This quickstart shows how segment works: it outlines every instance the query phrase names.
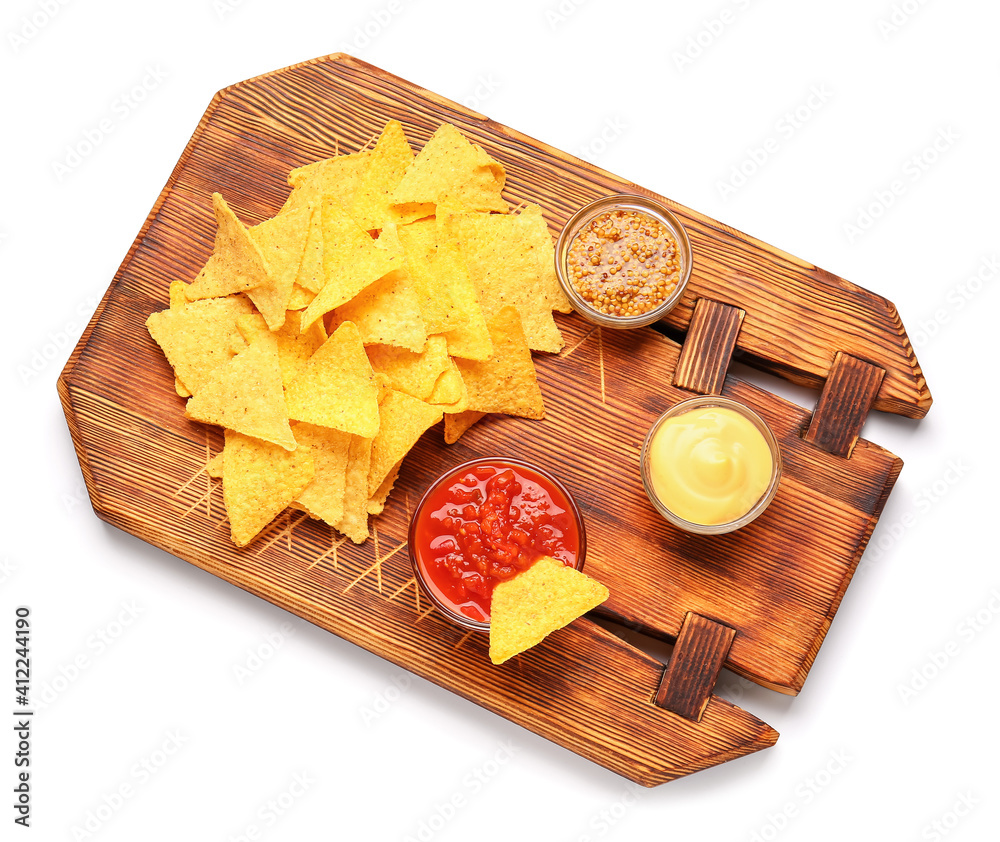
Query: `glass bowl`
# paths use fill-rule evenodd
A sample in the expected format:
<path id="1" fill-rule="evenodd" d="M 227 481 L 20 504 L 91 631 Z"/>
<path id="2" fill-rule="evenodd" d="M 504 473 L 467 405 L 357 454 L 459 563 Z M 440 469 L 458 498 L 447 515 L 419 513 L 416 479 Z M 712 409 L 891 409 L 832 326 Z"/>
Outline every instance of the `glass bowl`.
<path id="1" fill-rule="evenodd" d="M 458 485 L 460 480 L 473 474 L 474 469 L 490 466 L 503 470 L 509 468 L 547 492 L 554 507 L 556 523 L 563 525 L 572 536 L 567 545 L 575 544 L 575 552 L 565 551 L 563 560 L 568 561 L 578 570 L 582 569 L 586 553 L 586 536 L 582 516 L 568 488 L 549 472 L 516 458 L 498 457 L 484 457 L 468 461 L 446 471 L 428 487 L 414 510 L 408 533 L 408 549 L 416 580 L 424 593 L 438 611 L 455 624 L 471 630 L 488 632 L 490 627 L 489 618 L 483 616 L 481 609 L 467 604 L 468 614 L 439 585 L 428 568 L 434 555 L 430 547 L 434 529 L 430 520 L 432 513 L 441 511 L 450 503 L 440 496 L 450 487 Z M 522 501 L 518 511 L 526 511 L 532 503 Z M 488 478 L 482 477 L 477 487 L 483 487 Z M 456 509 L 462 503 L 451 503 Z M 470 613 L 479 613 L 478 618 Z"/>
<path id="2" fill-rule="evenodd" d="M 775 436 L 764 420 L 747 406 L 737 401 L 715 395 L 696 397 L 681 401 L 661 415 L 650 428 L 643 443 L 640 460 L 641 475 L 644 488 L 652 504 L 663 517 L 683 530 L 696 534 L 707 535 L 728 533 L 749 524 L 765 510 L 775 496 L 780 480 L 782 468 L 781 453 Z M 652 474 L 651 459 L 651 446 L 656 433 L 668 419 L 677 418 L 694 410 L 713 407 L 731 410 L 751 423 L 761 435 L 768 448 L 771 462 L 771 472 L 768 484 L 759 497 L 746 503 L 746 511 L 721 522 L 703 523 L 684 517 L 673 511 L 657 492 Z"/>
<path id="3" fill-rule="evenodd" d="M 675 215 L 661 203 L 645 196 L 625 194 L 615 194 L 597 200 L 583 207 L 572 216 L 560 233 L 555 248 L 556 271 L 561 287 L 575 310 L 591 322 L 614 329 L 625 329 L 646 326 L 664 317 L 679 301 L 685 291 L 692 270 L 692 253 L 687 233 Z M 572 246 L 580 236 L 588 233 L 593 223 L 601 221 L 605 214 L 615 214 L 620 211 L 625 214 L 634 212 L 653 219 L 663 227 L 676 243 L 675 252 L 679 262 L 675 287 L 661 302 L 647 311 L 631 315 L 617 315 L 597 309 L 574 285 L 570 262 Z M 615 273 L 609 281 L 606 272 L 603 279 L 594 279 L 599 284 L 609 284 L 619 287 L 624 283 Z M 616 273 L 632 268 L 641 271 L 641 266 L 626 267 L 619 260 Z"/>

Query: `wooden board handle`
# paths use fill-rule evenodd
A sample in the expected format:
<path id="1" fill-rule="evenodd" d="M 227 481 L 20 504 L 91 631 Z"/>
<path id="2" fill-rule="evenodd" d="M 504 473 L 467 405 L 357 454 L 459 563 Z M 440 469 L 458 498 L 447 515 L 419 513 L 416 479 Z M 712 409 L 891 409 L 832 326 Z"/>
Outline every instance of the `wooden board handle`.
<path id="1" fill-rule="evenodd" d="M 701 615 L 687 612 L 670 660 L 663 672 L 654 700 L 656 704 L 695 722 L 700 721 L 736 634 L 736 630 Z"/>
<path id="2" fill-rule="evenodd" d="M 701 394 L 720 394 L 745 313 L 743 309 L 706 298 L 699 298 L 696 303 L 687 334 L 674 372 L 673 385 Z"/>
<path id="3" fill-rule="evenodd" d="M 863 426 L 881 385 L 885 372 L 883 368 L 842 352 L 838 352 L 823 388 L 804 438 L 822 449 L 835 455 L 850 458 Z"/>

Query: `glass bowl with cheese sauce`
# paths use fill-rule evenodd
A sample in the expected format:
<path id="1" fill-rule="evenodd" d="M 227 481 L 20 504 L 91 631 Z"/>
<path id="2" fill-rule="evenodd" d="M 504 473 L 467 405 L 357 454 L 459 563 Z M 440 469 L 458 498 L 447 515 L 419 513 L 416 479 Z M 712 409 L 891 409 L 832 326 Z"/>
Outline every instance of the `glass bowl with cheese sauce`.
<path id="1" fill-rule="evenodd" d="M 776 438 L 764 420 L 745 404 L 712 394 L 683 400 L 662 414 L 652 425 L 645 438 L 641 453 L 641 475 L 645 491 L 656 510 L 671 523 L 688 532 L 706 535 L 728 533 L 749 524 L 763 512 L 775 496 L 781 477 L 781 455 Z"/>

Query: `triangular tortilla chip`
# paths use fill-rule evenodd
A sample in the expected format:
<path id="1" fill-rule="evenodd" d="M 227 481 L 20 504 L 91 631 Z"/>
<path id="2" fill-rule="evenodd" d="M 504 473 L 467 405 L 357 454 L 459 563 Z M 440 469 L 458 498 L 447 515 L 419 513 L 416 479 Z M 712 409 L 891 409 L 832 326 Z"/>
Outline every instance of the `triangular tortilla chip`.
<path id="1" fill-rule="evenodd" d="M 395 465 L 401 461 L 416 443 L 424 432 L 443 418 L 441 409 L 402 392 L 390 390 L 379 406 L 380 424 L 378 435 L 374 439 L 368 481 L 368 496 L 373 496 Z"/>
<path id="2" fill-rule="evenodd" d="M 429 398 L 439 377 L 451 367 L 445 336 L 428 336 L 423 352 L 416 353 L 402 348 L 379 344 L 366 345 L 366 352 L 374 370 L 387 376 L 390 384 L 393 388 L 425 401 Z"/>
<path id="3" fill-rule="evenodd" d="M 305 332 L 300 331 L 300 312 L 291 311 L 286 314 L 286 320 L 280 329 L 270 331 L 262 315 L 255 313 L 240 316 L 237 321 L 239 331 L 249 344 L 265 332 L 271 332 L 277 340 L 279 362 L 281 369 L 283 385 L 286 389 L 302 371 L 315 351 L 324 343 L 327 338 L 319 322 L 315 324 Z"/>
<path id="4" fill-rule="evenodd" d="M 469 429 L 486 415 L 486 413 L 470 411 L 455 413 L 449 413 L 444 415 L 444 440 L 446 444 L 454 444 Z"/>
<path id="5" fill-rule="evenodd" d="M 314 461 L 316 468 L 314 479 L 297 495 L 296 502 L 313 517 L 335 526 L 344 517 L 344 501 L 347 465 L 351 435 L 334 429 L 296 422 L 293 431 L 300 448 L 308 452 Z"/>
<path id="6" fill-rule="evenodd" d="M 465 412 L 468 408 L 468 392 L 454 358 L 449 358 L 449 368 L 440 375 L 427 401 L 429 403 L 440 406 L 444 412 L 449 413 Z"/>
<path id="7" fill-rule="evenodd" d="M 427 334 L 445 334 L 450 355 L 473 359 L 486 360 L 492 352 L 485 320 L 479 304 L 474 284 L 462 260 L 456 243 L 431 219 L 395 227 L 393 234 L 402 246 L 408 271 L 417 295 Z"/>
<path id="8" fill-rule="evenodd" d="M 151 314 L 145 323 L 152 337 L 162 349 L 176 376 L 190 393 L 196 393 L 210 380 L 216 371 L 230 361 L 237 352 L 232 348 L 236 344 L 246 346 L 237 328 L 237 320 L 240 315 L 250 313 L 253 308 L 247 299 L 242 295 L 191 302 L 181 306 Z"/>
<path id="9" fill-rule="evenodd" d="M 351 300 L 333 312 L 337 324 L 348 321 L 357 325 L 362 341 L 365 345 L 378 344 L 394 346 L 416 353 L 422 352 L 426 344 L 427 337 L 416 293 L 405 269 L 399 269 L 391 272 L 368 286 Z"/>
<path id="10" fill-rule="evenodd" d="M 540 642 L 550 633 L 567 625 L 606 600 L 610 594 L 607 588 L 584 574 L 553 558 L 543 557 L 530 567 L 513 578 L 497 585 L 493 593 L 490 611 L 490 659 L 495 664 L 500 664 Z"/>
<path id="11" fill-rule="evenodd" d="M 212 195 L 214 211 L 218 226 L 212 254 L 199 275 L 186 290 L 187 297 L 191 300 L 220 297 L 262 286 L 269 282 L 269 267 L 260 249 L 247 230 L 219 193 Z"/>
<path id="12" fill-rule="evenodd" d="M 559 286 L 554 269 L 554 251 L 549 233 L 538 205 L 529 205 L 518 215 L 480 214 L 461 214 L 439 221 L 459 237 L 463 258 L 475 285 L 483 313 L 490 320 L 503 306 L 512 305 L 518 310 L 529 346 L 534 350 L 556 353 L 563 347 L 563 339 L 553 319 L 552 310 L 568 308 L 568 301 Z"/>
<path id="13" fill-rule="evenodd" d="M 325 199 L 322 210 L 324 239 L 323 255 L 325 283 L 305 310 L 302 322 L 303 329 L 327 313 L 351 300 L 367 286 L 403 264 L 402 254 L 377 245 L 375 240 L 355 223 L 343 208 L 334 201 Z"/>
<path id="14" fill-rule="evenodd" d="M 305 450 L 290 452 L 277 446 L 226 429 L 223 464 L 223 493 L 234 543 L 238 546 L 246 546 L 283 510 L 289 505 L 314 476 L 313 459 Z"/>
<path id="15" fill-rule="evenodd" d="M 274 331 L 282 326 L 292 290 L 305 250 L 311 212 L 310 208 L 300 208 L 281 213 L 249 229 L 249 234 L 261 250 L 269 269 L 268 282 L 250 290 L 246 293 L 263 316 L 269 328 Z"/>
<path id="16" fill-rule="evenodd" d="M 471 142 L 453 125 L 445 124 L 438 128 L 411 164 L 390 197 L 400 222 L 412 221 L 434 213 L 437 205 L 448 204 L 461 210 L 508 212 L 508 206 L 501 195 L 505 180 L 505 170 L 479 146 Z"/>
<path id="17" fill-rule="evenodd" d="M 310 215 L 303 254 L 296 276 L 296 280 L 288 304 L 288 309 L 301 309 L 308 305 L 325 282 L 323 263 L 323 242 L 322 209 L 321 200 L 307 206 Z"/>
<path id="18" fill-rule="evenodd" d="M 351 214 L 362 228 L 369 230 L 380 229 L 395 216 L 390 213 L 389 196 L 401 180 L 414 155 L 407 141 L 401 123 L 391 119 L 384 128 L 373 150 L 349 208 Z"/>
<path id="19" fill-rule="evenodd" d="M 308 164 L 290 171 L 288 178 L 288 183 L 292 189 L 282 211 L 311 205 L 318 206 L 324 197 L 329 197 L 346 207 L 350 206 L 372 154 L 369 150 L 357 153 L 337 156 Z"/>
<path id="20" fill-rule="evenodd" d="M 367 511 L 369 515 L 380 515 L 384 509 L 387 499 L 397 478 L 402 466 L 402 459 L 390 471 L 376 491 L 372 494 L 367 502 Z"/>
<path id="21" fill-rule="evenodd" d="M 369 537 L 367 504 L 369 499 L 367 482 L 372 449 L 372 439 L 352 435 L 349 450 L 347 468 L 345 477 L 344 516 L 333 526 L 356 544 L 364 543 Z"/>
<path id="22" fill-rule="evenodd" d="M 530 351 L 526 342 L 516 308 L 508 306 L 501 309 L 488 324 L 495 354 L 489 360 L 481 362 L 459 359 L 455 360 L 468 393 L 468 409 L 485 413 L 496 412 L 536 419 L 544 418 L 544 406 Z"/>
<path id="23" fill-rule="evenodd" d="M 295 420 L 337 429 L 367 438 L 374 438 L 379 428 L 378 399 L 378 385 L 356 326 L 345 321 L 312 356 L 300 374 L 287 388 L 287 402 L 289 417 Z"/>
<path id="24" fill-rule="evenodd" d="M 223 367 L 188 401 L 184 415 L 190 419 L 218 425 L 277 445 L 288 450 L 295 450 L 296 443 L 289 424 L 282 384 L 276 336 L 266 333 L 257 338 L 248 348 L 235 356 Z"/>

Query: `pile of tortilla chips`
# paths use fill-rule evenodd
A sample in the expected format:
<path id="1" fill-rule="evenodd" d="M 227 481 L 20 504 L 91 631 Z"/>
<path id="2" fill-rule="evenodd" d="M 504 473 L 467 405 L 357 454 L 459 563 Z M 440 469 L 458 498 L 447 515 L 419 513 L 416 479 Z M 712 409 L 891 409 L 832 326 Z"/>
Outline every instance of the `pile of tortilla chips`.
<path id="1" fill-rule="evenodd" d="M 543 418 L 544 410 L 530 351 L 558 352 L 563 342 L 551 312 L 571 310 L 554 274 L 552 240 L 537 204 L 512 213 L 502 196 L 505 169 L 451 125 L 442 125 L 415 156 L 398 121 L 388 122 L 373 148 L 305 165 L 289 173 L 290 195 L 277 215 L 248 229 L 218 193 L 212 195 L 217 229 L 213 253 L 193 283 L 171 283 L 169 309 L 151 315 L 145 324 L 174 370 L 176 391 L 187 399 L 186 417 L 225 428 L 225 451 L 208 466 L 221 480 L 234 543 L 244 547 L 288 506 L 325 521 L 359 544 L 368 538 L 368 515 L 380 514 L 406 454 L 428 428 L 445 418 L 445 440 L 453 442 L 486 412 Z"/>

